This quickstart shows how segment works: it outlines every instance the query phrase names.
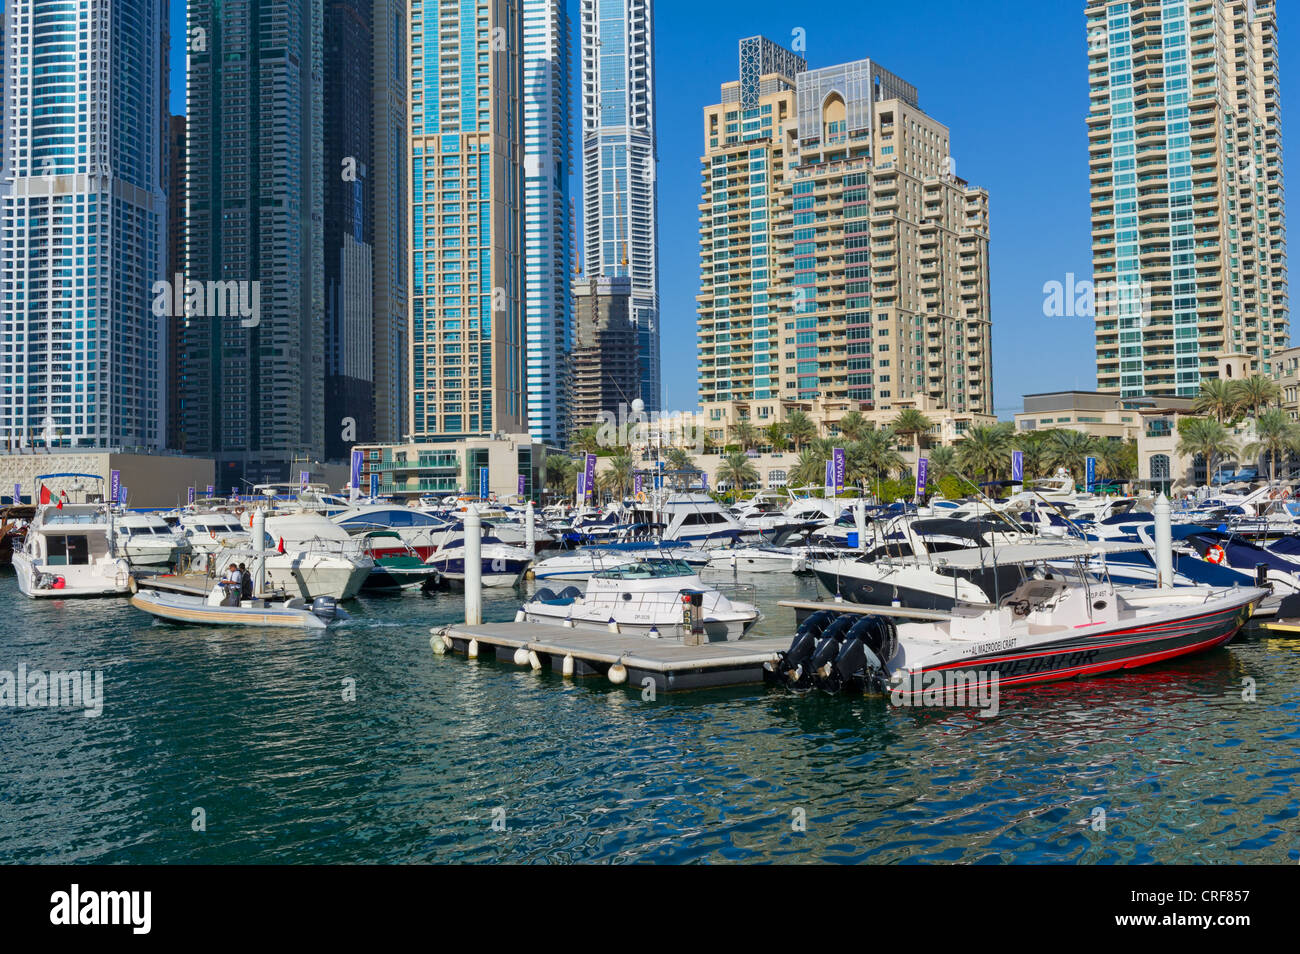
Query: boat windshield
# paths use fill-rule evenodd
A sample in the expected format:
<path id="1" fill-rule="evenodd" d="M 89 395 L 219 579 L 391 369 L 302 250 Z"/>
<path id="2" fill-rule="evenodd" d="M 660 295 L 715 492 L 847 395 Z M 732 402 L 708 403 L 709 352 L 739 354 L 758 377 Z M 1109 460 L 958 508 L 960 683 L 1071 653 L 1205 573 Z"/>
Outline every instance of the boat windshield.
<path id="1" fill-rule="evenodd" d="M 655 560 L 635 563 L 609 569 L 595 574 L 596 578 L 618 580 L 622 579 L 633 580 L 687 576 L 694 576 L 696 571 L 686 562 L 674 560 Z"/>

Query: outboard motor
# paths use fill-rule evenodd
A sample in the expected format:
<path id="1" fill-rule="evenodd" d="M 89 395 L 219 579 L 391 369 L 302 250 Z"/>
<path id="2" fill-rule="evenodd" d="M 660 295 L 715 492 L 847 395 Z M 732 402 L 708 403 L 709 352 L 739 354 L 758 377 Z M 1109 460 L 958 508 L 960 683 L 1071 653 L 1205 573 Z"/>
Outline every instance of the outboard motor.
<path id="1" fill-rule="evenodd" d="M 314 599 L 311 604 L 311 610 L 313 614 L 324 620 L 331 620 L 336 617 L 338 610 L 335 598 L 327 596 L 321 596 Z"/>
<path id="2" fill-rule="evenodd" d="M 817 645 L 807 667 L 807 672 L 818 685 L 828 675 L 839 652 L 841 643 L 858 618 L 856 614 L 846 614 L 840 616 L 827 627 Z"/>
<path id="3" fill-rule="evenodd" d="M 821 610 L 807 617 L 800 626 L 788 650 L 779 654 L 775 670 L 788 685 L 796 688 L 807 684 L 807 665 L 824 630 L 837 618 L 838 614 L 827 610 Z"/>
<path id="4" fill-rule="evenodd" d="M 819 670 L 816 679 L 818 687 L 830 692 L 846 690 L 862 692 L 868 689 L 881 690 L 887 682 L 888 676 L 886 665 L 897 649 L 896 628 L 891 620 L 875 615 L 859 618 L 845 636 L 833 664 L 824 674 Z"/>

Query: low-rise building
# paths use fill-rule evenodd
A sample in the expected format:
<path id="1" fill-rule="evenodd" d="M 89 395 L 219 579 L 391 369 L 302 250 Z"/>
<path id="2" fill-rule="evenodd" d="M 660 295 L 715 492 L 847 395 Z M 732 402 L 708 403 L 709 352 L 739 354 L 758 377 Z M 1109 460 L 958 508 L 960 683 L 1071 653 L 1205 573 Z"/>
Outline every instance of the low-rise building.
<path id="1" fill-rule="evenodd" d="M 535 441 L 529 434 L 498 434 L 437 442 L 414 442 L 391 444 L 360 444 L 355 447 L 362 455 L 360 490 L 368 494 L 373 485 L 379 495 L 403 498 L 465 494 L 480 495 L 483 468 L 487 470 L 487 491 L 502 501 L 521 496 L 536 499 L 542 490 L 547 452 L 557 452 Z"/>
<path id="2" fill-rule="evenodd" d="M 1142 425 L 1139 413 L 1118 395 L 1087 391 L 1072 390 L 1025 395 L 1023 412 L 1014 415 L 1014 424 L 1017 434 L 1054 429 L 1072 429 L 1101 438 L 1128 440 L 1137 438 Z"/>
<path id="3" fill-rule="evenodd" d="M 127 506 L 131 508 L 168 508 L 182 506 L 188 501 L 188 489 L 194 487 L 198 496 L 205 496 L 207 487 L 215 484 L 215 465 L 212 459 L 173 454 L 51 447 L 46 448 L 26 448 L 0 453 L 0 499 L 11 500 L 16 488 L 24 502 L 36 502 L 43 476 L 46 486 L 55 494 L 65 488 L 77 500 L 85 493 L 100 493 L 99 487 L 86 486 L 84 478 L 50 476 L 55 475 L 94 475 L 103 478 L 103 496 L 109 495 L 112 471 L 120 471 L 120 485 L 127 487 Z M 80 480 L 81 492 L 74 495 L 70 484 Z"/>

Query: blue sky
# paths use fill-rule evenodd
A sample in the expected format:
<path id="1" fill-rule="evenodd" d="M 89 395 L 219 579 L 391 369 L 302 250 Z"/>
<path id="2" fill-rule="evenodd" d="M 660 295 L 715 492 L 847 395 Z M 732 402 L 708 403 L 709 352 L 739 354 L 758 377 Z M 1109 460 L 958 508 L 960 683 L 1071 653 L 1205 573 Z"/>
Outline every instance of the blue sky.
<path id="1" fill-rule="evenodd" d="M 1095 385 L 1092 325 L 1087 318 L 1045 318 L 1042 313 L 1044 282 L 1090 277 L 1086 125 L 1087 100 L 1086 43 L 1082 0 L 936 0 L 902 3 L 873 0 L 821 0 L 797 11 L 788 0 L 660 0 L 656 5 L 656 60 L 659 115 L 659 223 L 662 359 L 667 408 L 688 409 L 696 405 L 695 296 L 698 290 L 699 158 L 703 147 L 702 108 L 718 100 L 720 84 L 737 78 L 738 39 L 760 33 L 788 45 L 796 28 L 804 31 L 809 66 L 818 67 L 869 57 L 918 87 L 921 108 L 949 127 L 958 176 L 990 190 L 995 411 L 1004 418 L 1021 409 L 1023 394 Z M 1288 46 L 1298 15 L 1284 2 L 1279 11 L 1285 154 L 1295 154 L 1300 118 L 1289 113 L 1300 96 Z M 183 113 L 183 0 L 172 0 L 174 21 L 173 109 Z M 569 0 L 576 35 L 578 4 Z"/>

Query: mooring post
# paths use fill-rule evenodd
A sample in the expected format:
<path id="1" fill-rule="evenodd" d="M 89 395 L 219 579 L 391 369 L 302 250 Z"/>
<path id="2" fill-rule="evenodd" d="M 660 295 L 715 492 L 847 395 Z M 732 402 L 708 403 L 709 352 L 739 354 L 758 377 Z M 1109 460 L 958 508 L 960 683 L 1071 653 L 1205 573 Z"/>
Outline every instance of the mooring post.
<path id="1" fill-rule="evenodd" d="M 526 507 L 525 522 L 525 539 L 526 547 L 530 553 L 535 552 L 536 533 L 535 528 L 535 511 L 533 501 L 529 500 Z"/>
<path id="2" fill-rule="evenodd" d="M 866 546 L 866 521 L 865 516 L 864 501 L 860 497 L 854 500 L 854 519 L 855 527 L 858 537 L 858 550 L 865 552 Z"/>
<path id="3" fill-rule="evenodd" d="M 253 539 L 254 562 L 255 566 L 252 593 L 255 599 L 261 598 L 265 588 L 265 562 L 266 558 L 265 529 L 266 511 L 259 507 L 254 513 L 251 528 Z M 215 566 L 215 558 L 211 561 Z"/>
<path id="4" fill-rule="evenodd" d="M 466 625 L 482 625 L 482 602 L 481 579 L 482 572 L 481 549 L 481 538 L 482 518 L 475 508 L 471 505 L 464 518 L 464 599 L 465 619 Z"/>
<path id="5" fill-rule="evenodd" d="M 1157 496 L 1153 509 L 1154 521 L 1155 558 L 1158 575 L 1158 586 L 1163 589 L 1173 588 L 1173 563 L 1172 550 L 1171 507 L 1168 498 L 1162 493 Z"/>

